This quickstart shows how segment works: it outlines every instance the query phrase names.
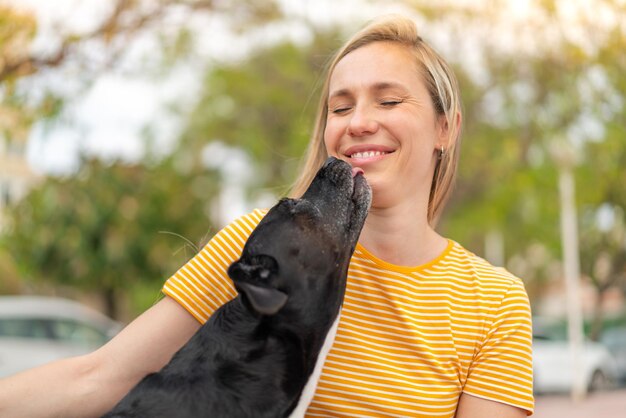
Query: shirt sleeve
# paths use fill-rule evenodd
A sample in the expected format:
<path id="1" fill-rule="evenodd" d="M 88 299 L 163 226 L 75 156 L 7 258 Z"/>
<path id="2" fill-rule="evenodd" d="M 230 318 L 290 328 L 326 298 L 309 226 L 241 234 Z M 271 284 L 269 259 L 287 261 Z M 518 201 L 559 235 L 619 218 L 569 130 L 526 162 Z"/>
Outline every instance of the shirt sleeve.
<path id="1" fill-rule="evenodd" d="M 532 383 L 533 370 L 532 365 L 532 330 L 530 304 L 525 289 L 521 280 L 515 278 L 505 294 L 497 311 L 483 343 L 473 360 L 463 392 L 475 396 L 512 405 L 526 410 L 528 415 L 532 415 L 534 406 Z"/>
<path id="2" fill-rule="evenodd" d="M 197 319 L 200 323 L 204 323 L 219 307 L 236 296 L 236 292 L 227 272 L 228 267 L 239 258 L 247 239 L 266 212 L 258 209 L 239 218 L 217 233 L 204 248 L 167 280 L 162 288 L 162 292 L 175 300 Z"/>

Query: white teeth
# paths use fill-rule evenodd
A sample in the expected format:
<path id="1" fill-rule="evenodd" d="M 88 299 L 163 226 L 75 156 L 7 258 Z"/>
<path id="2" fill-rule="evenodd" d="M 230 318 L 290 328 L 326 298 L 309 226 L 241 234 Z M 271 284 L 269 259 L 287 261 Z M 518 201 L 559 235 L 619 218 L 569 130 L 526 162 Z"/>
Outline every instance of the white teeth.
<path id="1" fill-rule="evenodd" d="M 366 151 L 364 152 L 359 152 L 355 153 L 350 156 L 352 158 L 370 158 L 376 156 L 384 155 L 388 153 L 384 152 L 378 151 Z"/>

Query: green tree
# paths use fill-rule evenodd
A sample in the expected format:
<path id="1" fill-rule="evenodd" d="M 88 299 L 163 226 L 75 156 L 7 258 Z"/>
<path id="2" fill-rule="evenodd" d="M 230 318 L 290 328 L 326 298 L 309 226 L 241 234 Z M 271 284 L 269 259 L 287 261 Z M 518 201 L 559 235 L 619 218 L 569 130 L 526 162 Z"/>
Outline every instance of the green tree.
<path id="1" fill-rule="evenodd" d="M 603 329 L 604 315 L 602 304 L 606 293 L 613 288 L 621 289 L 622 294 L 626 296 L 626 191 L 623 186 L 626 181 L 626 148 L 624 144 L 625 132 L 622 124 L 626 119 L 623 113 L 605 125 L 606 131 L 603 140 L 588 145 L 585 158 L 586 164 L 579 168 L 578 176 L 579 188 L 582 195 L 580 243 L 581 241 L 581 272 L 589 278 L 596 291 L 597 296 L 591 321 L 590 338 L 598 339 Z"/>
<path id="2" fill-rule="evenodd" d="M 35 121 L 58 116 L 67 101 L 71 101 L 76 93 L 76 88 L 70 95 L 44 83 L 38 85 L 36 89 L 20 88 L 19 83 L 28 78 L 47 71 L 62 71 L 67 62 L 75 66 L 73 74 L 78 70 L 80 77 L 72 76 L 72 81 L 82 85 L 79 89 L 86 90 L 97 76 L 105 72 L 116 70 L 135 40 L 144 40 L 151 34 L 160 41 L 160 47 L 155 50 L 148 65 L 135 68 L 123 68 L 124 72 L 134 71 L 146 77 L 148 73 L 158 76 L 185 57 L 197 54 L 196 41 L 199 34 L 192 26 L 191 21 L 200 17 L 219 17 L 232 32 L 242 35 L 281 19 L 282 13 L 277 1 L 231 0 L 217 2 L 201 0 L 160 0 L 153 2 L 138 0 L 114 0 L 106 3 L 109 7 L 92 29 L 80 32 L 68 27 L 61 22 L 57 22 L 49 47 L 44 50 L 31 48 L 34 39 L 41 28 L 34 15 L 22 8 L 17 8 L 10 5 L 17 0 L 10 0 L 0 4 L 0 117 L 2 133 L 10 141 L 26 141 L 30 128 Z M 95 60 L 93 50 L 99 50 L 103 55 Z"/>
<path id="3" fill-rule="evenodd" d="M 31 125 L 35 119 L 48 116 L 55 112 L 58 102 L 49 95 L 45 95 L 37 106 L 32 106 L 17 89 L 17 80 L 33 73 L 36 60 L 18 66 L 16 62 L 23 62 L 30 45 L 36 33 L 37 24 L 33 16 L 24 12 L 17 11 L 0 3 L 0 136 L 24 143 L 27 138 Z"/>
<path id="4" fill-rule="evenodd" d="M 610 225 L 604 226 L 598 225 L 597 216 L 597 211 L 593 210 L 583 215 L 582 224 L 581 245 L 586 249 L 581 254 L 581 270 L 590 280 L 596 291 L 596 298 L 593 313 L 590 319 L 590 328 L 589 337 L 593 340 L 598 340 L 603 329 L 604 312 L 602 307 L 605 295 L 611 288 L 616 287 L 622 288 L 626 287 L 626 221 L 623 210 L 618 207 L 610 207 L 606 205 L 605 210 L 610 212 Z"/>
<path id="5" fill-rule="evenodd" d="M 268 187 L 276 194 L 283 194 L 294 180 L 297 167 L 310 136 L 318 98 L 316 90 L 323 67 L 334 48 L 339 37 L 335 31 L 315 35 L 311 43 L 301 46 L 288 42 L 255 51 L 246 61 L 218 66 L 209 70 L 204 81 L 204 86 L 196 107 L 190 114 L 181 141 L 180 152 L 188 154 L 191 159 L 200 155 L 199 150 L 212 140 L 220 140 L 230 145 L 239 147 L 249 154 L 255 166 L 256 182 L 253 187 Z"/>
<path id="6" fill-rule="evenodd" d="M 6 247 L 16 261 L 24 278 L 61 285 L 69 285 L 82 290 L 100 293 L 105 303 L 107 313 L 113 317 L 120 317 L 118 302 L 124 294 L 142 284 L 152 283 L 155 288 L 196 252 L 193 244 L 202 241 L 212 228 L 208 219 L 208 204 L 217 191 L 214 179 L 210 173 L 194 171 L 183 175 L 174 169 L 170 159 L 151 167 L 115 163 L 109 166 L 95 159 L 85 161 L 77 176 L 66 178 L 49 178 L 11 210 L 9 231 L 3 239 Z M 135 308 L 140 311 L 147 306 Z"/>

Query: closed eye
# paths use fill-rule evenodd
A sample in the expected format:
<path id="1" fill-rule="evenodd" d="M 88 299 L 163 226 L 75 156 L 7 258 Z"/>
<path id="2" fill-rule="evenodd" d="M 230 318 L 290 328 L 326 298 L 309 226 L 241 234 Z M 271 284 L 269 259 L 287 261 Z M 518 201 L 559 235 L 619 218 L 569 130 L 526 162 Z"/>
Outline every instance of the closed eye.
<path id="1" fill-rule="evenodd" d="M 403 102 L 403 100 L 383 100 L 385 101 L 381 101 L 381 105 L 384 107 L 393 107 Z"/>
<path id="2" fill-rule="evenodd" d="M 350 110 L 352 108 L 350 107 L 340 107 L 332 109 L 332 113 L 337 114 L 341 114 L 346 112 Z"/>

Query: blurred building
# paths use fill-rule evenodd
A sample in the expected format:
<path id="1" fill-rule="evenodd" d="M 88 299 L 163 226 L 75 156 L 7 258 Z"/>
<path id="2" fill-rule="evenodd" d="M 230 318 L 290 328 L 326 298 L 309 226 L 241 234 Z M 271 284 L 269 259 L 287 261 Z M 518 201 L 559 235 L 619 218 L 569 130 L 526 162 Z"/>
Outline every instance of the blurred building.
<path id="1" fill-rule="evenodd" d="M 26 161 L 26 143 L 22 141 L 10 141 L 0 132 L 0 234 L 6 226 L 6 208 L 23 197 L 34 184 L 41 178 L 33 172 Z"/>
<path id="2" fill-rule="evenodd" d="M 564 286 L 564 279 L 559 278 L 549 282 L 545 289 L 540 301 L 536 305 L 536 314 L 549 317 L 564 318 L 567 313 L 567 301 Z M 604 314 L 608 317 L 623 315 L 626 309 L 626 301 L 623 294 L 619 288 L 616 286 L 607 290 L 603 296 L 601 304 Z M 598 296 L 596 291 L 589 279 L 583 277 L 581 281 L 581 308 L 585 317 L 590 317 L 593 313 L 597 303 Z"/>

